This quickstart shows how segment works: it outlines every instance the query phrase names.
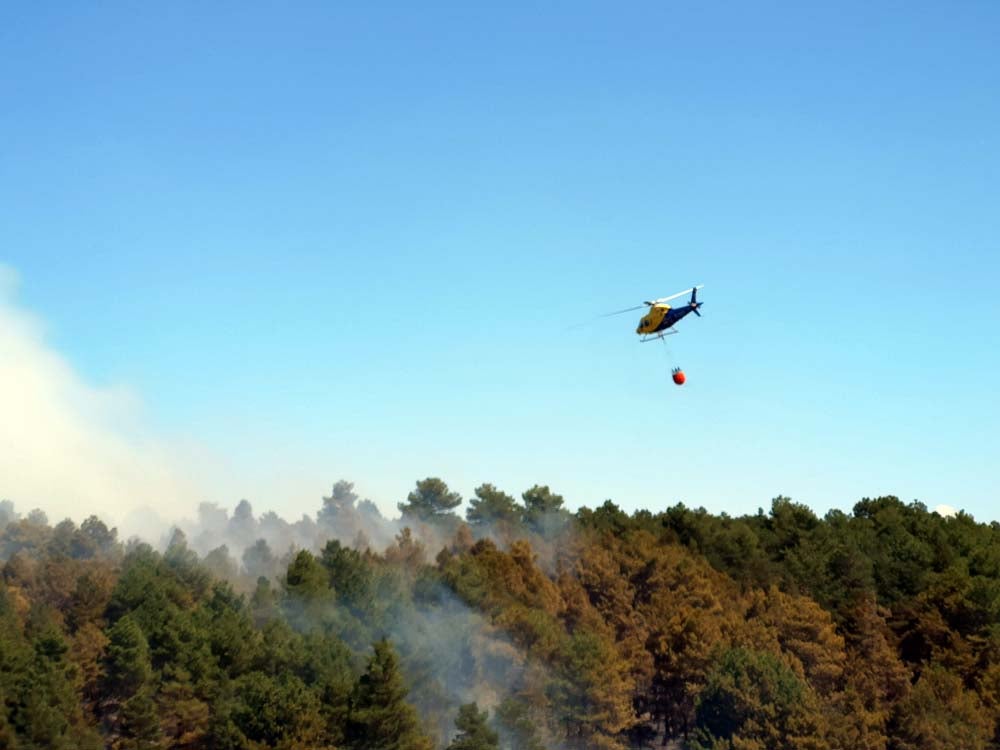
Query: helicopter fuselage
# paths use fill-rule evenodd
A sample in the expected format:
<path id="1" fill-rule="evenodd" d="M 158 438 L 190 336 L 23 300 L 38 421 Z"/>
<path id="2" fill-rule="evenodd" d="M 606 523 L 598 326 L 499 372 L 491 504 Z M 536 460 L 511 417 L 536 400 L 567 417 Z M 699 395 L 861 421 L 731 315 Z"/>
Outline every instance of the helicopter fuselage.
<path id="1" fill-rule="evenodd" d="M 670 328 L 696 308 L 691 305 L 675 308 L 665 304 L 657 304 L 651 306 L 647 314 L 640 321 L 635 333 L 642 335 L 653 334 Z"/>

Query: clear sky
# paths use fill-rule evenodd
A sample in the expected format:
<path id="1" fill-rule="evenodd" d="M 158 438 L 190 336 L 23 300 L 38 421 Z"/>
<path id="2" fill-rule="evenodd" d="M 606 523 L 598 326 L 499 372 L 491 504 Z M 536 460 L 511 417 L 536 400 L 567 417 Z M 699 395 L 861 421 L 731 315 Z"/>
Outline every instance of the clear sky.
<path id="1" fill-rule="evenodd" d="M 536 482 L 551 485 L 573 508 L 612 499 L 628 510 L 683 503 L 736 514 L 752 512 L 784 493 L 823 512 L 881 493 L 963 508 L 982 520 L 1000 518 L 1000 376 L 1000 6 L 996 2 L 408 3 L 106 3 L 8 5 L 0 13 L 0 261 L 8 267 L 7 322 L 34 320 L 18 340 L 87 394 L 129 393 L 128 428 L 105 410 L 96 417 L 119 448 L 133 438 L 155 446 L 199 498 L 232 506 L 240 497 L 290 516 L 313 511 L 336 478 L 350 478 L 388 513 L 423 476 L 438 475 L 467 497 L 483 481 L 517 494 Z M 686 318 L 668 346 L 635 343 L 636 313 L 571 329 L 575 322 L 703 282 L 704 318 Z M 44 490 L 74 504 L 74 476 L 55 450 L 31 453 L 35 474 L 66 478 Z M 47 499 L 27 497 L 31 483 L 0 490 L 23 510 Z M 34 420 L 27 406 L 7 426 L 8 449 Z M 34 378 L 28 369 L 6 380 L 9 402 Z M 687 386 L 669 383 L 670 365 L 684 366 Z"/>

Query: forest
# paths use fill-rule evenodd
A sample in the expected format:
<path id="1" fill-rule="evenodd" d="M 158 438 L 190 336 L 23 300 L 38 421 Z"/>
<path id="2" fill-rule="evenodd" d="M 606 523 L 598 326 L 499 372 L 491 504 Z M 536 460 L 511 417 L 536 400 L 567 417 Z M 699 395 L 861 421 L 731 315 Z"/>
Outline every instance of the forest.
<path id="1" fill-rule="evenodd" d="M 822 516 L 784 496 L 752 515 L 736 517 L 680 506 L 629 514 L 610 501 L 572 513 L 548 486 L 534 486 L 516 497 L 485 483 L 465 502 L 439 478 L 419 480 L 391 521 L 340 480 L 313 516 L 290 522 L 241 501 L 231 512 L 208 502 L 157 540 L 123 539 L 97 517 L 53 524 L 38 509 L 22 515 L 11 501 L 0 502 L 0 748 L 296 750 L 634 750 L 975 750 L 1000 747 L 1000 523 L 982 524 L 963 513 L 947 517 L 893 497 L 863 498 L 847 513 L 835 509 Z"/>

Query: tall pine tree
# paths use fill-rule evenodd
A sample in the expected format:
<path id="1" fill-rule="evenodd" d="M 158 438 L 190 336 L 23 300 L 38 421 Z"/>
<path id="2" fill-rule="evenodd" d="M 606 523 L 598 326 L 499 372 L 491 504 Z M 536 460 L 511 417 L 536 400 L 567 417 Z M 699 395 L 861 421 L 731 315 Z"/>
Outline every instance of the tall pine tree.
<path id="1" fill-rule="evenodd" d="M 105 659 L 104 693 L 110 699 L 105 707 L 105 718 L 115 747 L 143 750 L 158 747 L 161 733 L 155 705 L 152 698 L 154 684 L 148 643 L 140 627 L 130 615 L 125 615 L 118 620 L 108 633 L 109 642 Z"/>
<path id="2" fill-rule="evenodd" d="M 398 658 L 389 642 L 384 639 L 374 643 L 374 654 L 369 660 L 366 671 L 360 678 L 352 694 L 350 715 L 347 732 L 347 747 L 351 750 L 431 750 L 432 744 L 421 728 L 416 712 L 405 700 L 408 691 L 399 670 Z"/>

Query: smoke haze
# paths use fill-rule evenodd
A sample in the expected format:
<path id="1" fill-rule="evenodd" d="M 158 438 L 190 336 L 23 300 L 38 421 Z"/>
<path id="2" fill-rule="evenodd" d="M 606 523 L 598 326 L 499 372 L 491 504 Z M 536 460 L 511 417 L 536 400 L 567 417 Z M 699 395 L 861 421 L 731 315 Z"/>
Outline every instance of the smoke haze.
<path id="1" fill-rule="evenodd" d="M 21 508 L 39 507 L 55 519 L 70 517 L 78 521 L 93 513 L 118 523 L 128 511 L 140 503 L 175 508 L 194 507 L 198 497 L 166 443 L 154 439 L 141 428 L 138 399 L 125 388 L 89 385 L 46 340 L 44 329 L 38 320 L 19 306 L 16 297 L 18 281 L 15 271 L 0 264 L 0 498 L 11 498 Z"/>
<path id="2" fill-rule="evenodd" d="M 190 479 L 191 455 L 152 434 L 142 425 L 140 400 L 125 387 L 97 386 L 86 381 L 48 341 L 42 323 L 17 302 L 18 275 L 0 264 L 0 498 L 9 521 L 37 506 L 55 523 L 66 517 L 78 523 L 94 514 L 120 529 L 123 540 L 135 534 L 162 550 L 172 543 L 188 544 L 212 568 L 247 592 L 260 575 L 279 583 L 297 549 L 319 554 L 330 539 L 347 548 L 389 556 L 416 554 L 427 562 L 450 543 L 455 530 L 383 517 L 375 504 L 354 494 L 352 484 L 341 480 L 318 506 L 315 513 L 289 522 L 271 510 L 257 516 L 248 500 L 239 501 L 231 511 L 204 499 L 212 496 Z M 434 689 L 410 698 L 442 740 L 453 732 L 452 721 L 459 705 L 474 700 L 483 708 L 493 709 L 516 688 L 528 665 L 523 653 L 500 631 L 439 583 L 416 599 L 412 607 L 397 609 L 379 624 L 398 647 L 407 668 L 423 673 Z M 485 526 L 479 533 L 490 538 L 498 535 Z M 414 526 L 412 540 L 403 527 Z M 354 648 L 366 649 L 367 643 L 353 643 Z M 379 601 L 380 609 L 395 602 Z"/>

